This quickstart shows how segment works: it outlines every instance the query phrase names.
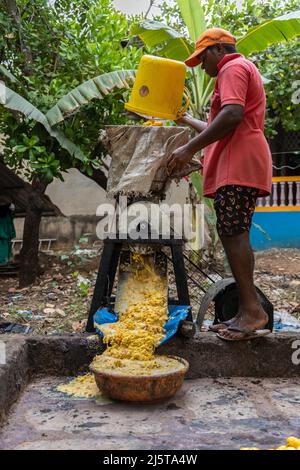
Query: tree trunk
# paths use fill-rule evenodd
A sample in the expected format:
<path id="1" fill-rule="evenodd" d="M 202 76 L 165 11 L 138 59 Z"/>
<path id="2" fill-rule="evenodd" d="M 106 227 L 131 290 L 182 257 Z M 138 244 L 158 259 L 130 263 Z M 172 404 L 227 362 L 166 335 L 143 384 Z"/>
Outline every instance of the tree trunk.
<path id="1" fill-rule="evenodd" d="M 28 204 L 25 219 L 23 237 L 23 245 L 20 254 L 19 288 L 22 288 L 32 284 L 36 279 L 39 273 L 38 259 L 39 237 L 39 230 L 43 208 L 43 201 L 41 197 L 44 194 L 47 187 L 47 183 L 41 180 L 39 176 L 35 174 L 32 184 L 32 192 L 28 198 Z"/>

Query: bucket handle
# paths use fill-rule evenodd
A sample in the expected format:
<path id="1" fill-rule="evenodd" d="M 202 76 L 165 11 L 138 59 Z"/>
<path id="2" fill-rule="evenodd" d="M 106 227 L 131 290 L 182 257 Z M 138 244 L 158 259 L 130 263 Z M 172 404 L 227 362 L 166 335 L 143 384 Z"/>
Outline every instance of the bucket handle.
<path id="1" fill-rule="evenodd" d="M 187 110 L 189 108 L 191 99 L 190 93 L 187 87 L 185 85 L 183 93 L 184 98 L 185 96 L 186 102 L 183 106 L 178 112 L 177 115 L 177 119 L 181 118 Z"/>

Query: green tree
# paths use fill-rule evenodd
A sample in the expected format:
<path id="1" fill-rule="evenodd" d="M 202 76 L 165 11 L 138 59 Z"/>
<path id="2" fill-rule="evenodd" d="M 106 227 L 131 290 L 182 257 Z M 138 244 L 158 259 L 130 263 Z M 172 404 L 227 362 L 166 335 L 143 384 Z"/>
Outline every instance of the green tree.
<path id="1" fill-rule="evenodd" d="M 98 143 L 99 128 L 104 124 L 125 122 L 126 118 L 121 112 L 124 90 L 132 79 L 132 72 L 116 78 L 113 72 L 121 68 L 134 69 L 142 53 L 135 45 L 122 46 L 122 39 L 128 35 L 129 26 L 126 17 L 114 9 L 110 0 L 100 0 L 56 1 L 51 3 L 46 0 L 0 0 L 0 77 L 6 82 L 7 100 L 4 107 L 0 106 L 0 132 L 6 135 L 4 159 L 6 164 L 31 182 L 33 193 L 25 220 L 23 247 L 21 257 L 20 285 L 25 285 L 34 281 L 37 275 L 38 235 L 41 216 L 39 195 L 44 193 L 49 183 L 56 177 L 62 178 L 62 173 L 73 166 L 106 188 L 106 177 L 101 164 L 102 147 Z M 101 100 L 93 101 L 54 129 L 46 117 L 46 111 L 71 89 L 92 78 L 94 86 L 101 93 Z M 100 78 L 96 82 L 95 77 L 112 72 L 103 85 Z"/>

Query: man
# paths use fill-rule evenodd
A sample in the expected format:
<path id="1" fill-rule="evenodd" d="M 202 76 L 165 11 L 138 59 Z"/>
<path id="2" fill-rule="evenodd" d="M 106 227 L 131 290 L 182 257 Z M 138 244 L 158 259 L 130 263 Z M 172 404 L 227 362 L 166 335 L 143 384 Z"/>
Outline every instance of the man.
<path id="1" fill-rule="evenodd" d="M 270 151 L 264 133 L 265 95 L 261 77 L 254 64 L 236 52 L 234 37 L 227 31 L 220 28 L 210 28 L 197 39 L 195 51 L 185 62 L 189 67 L 200 65 L 210 77 L 217 77 L 211 101 L 211 106 L 208 123 L 197 120 L 186 114 L 178 122 L 188 124 L 200 133 L 183 146 L 175 150 L 168 160 L 168 169 L 170 174 L 180 172 L 198 151 L 204 148 L 203 169 L 203 180 L 204 196 L 214 198 L 214 205 L 217 217 L 217 229 L 237 284 L 239 295 L 239 310 L 236 316 L 228 322 L 212 326 L 212 331 L 218 331 L 218 336 L 227 340 L 244 340 L 267 334 L 269 330 L 263 329 L 269 320 L 258 299 L 253 280 L 254 264 L 254 257 L 249 240 L 249 232 L 257 197 L 270 194 L 272 182 L 272 161 Z"/>

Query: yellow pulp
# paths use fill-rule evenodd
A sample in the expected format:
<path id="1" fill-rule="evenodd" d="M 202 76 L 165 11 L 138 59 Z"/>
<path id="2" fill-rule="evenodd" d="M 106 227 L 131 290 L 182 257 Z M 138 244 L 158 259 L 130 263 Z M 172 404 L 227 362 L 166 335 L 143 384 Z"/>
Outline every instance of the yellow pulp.
<path id="1" fill-rule="evenodd" d="M 176 371 L 185 367 L 179 361 L 165 356 L 154 356 L 155 348 L 165 335 L 164 326 L 167 319 L 167 281 L 155 273 L 153 265 L 140 254 L 134 253 L 131 261 L 134 271 L 133 275 L 129 278 L 120 300 L 120 305 L 125 305 L 124 310 L 119 312 L 120 316 L 118 323 L 100 326 L 104 334 L 104 341 L 109 346 L 103 355 L 96 356 L 92 364 L 97 369 L 106 372 L 118 373 L 122 375 L 134 375 L 139 376 L 154 375 Z M 77 397 L 84 397 L 88 398 L 101 396 L 92 374 L 88 374 L 76 378 L 67 384 L 58 386 L 58 390 Z"/>
<path id="2" fill-rule="evenodd" d="M 106 355 L 96 356 L 93 362 L 93 366 L 102 372 L 112 373 L 121 375 L 138 376 L 150 376 L 161 375 L 161 374 L 174 372 L 184 368 L 184 365 L 177 360 L 166 356 L 155 356 L 152 360 L 142 361 L 126 359 L 115 359 Z"/>
<path id="3" fill-rule="evenodd" d="M 268 449 L 271 450 L 300 450 L 300 439 L 292 436 L 288 436 L 290 437 L 286 438 L 286 445 L 284 445 L 280 446 L 275 449 Z M 239 449 L 242 450 L 261 450 L 258 448 L 254 448 L 256 447 L 250 448 L 245 448 L 247 447 Z"/>
<path id="4" fill-rule="evenodd" d="M 57 387 L 57 390 L 61 392 L 66 393 L 75 397 L 90 398 L 100 396 L 101 394 L 96 384 L 93 374 L 87 374 L 85 375 L 76 377 L 76 378 L 66 384 L 62 384 Z"/>
<path id="5" fill-rule="evenodd" d="M 146 126 L 163 126 L 163 122 L 161 121 L 151 120 L 149 120 L 145 122 L 141 125 Z"/>
<path id="6" fill-rule="evenodd" d="M 153 266 L 145 261 L 141 254 L 133 254 L 133 263 L 140 264 L 141 269 L 136 269 L 131 277 L 130 276 L 126 284 L 126 288 L 123 293 L 122 303 L 126 305 L 123 312 L 119 312 L 120 317 L 118 322 L 110 327 L 110 331 L 104 331 L 104 342 L 108 344 L 108 348 L 103 356 L 108 356 L 117 359 L 124 359 L 145 361 L 149 360 L 153 360 L 155 348 L 164 336 L 164 325 L 167 319 L 167 288 L 166 281 L 154 272 Z"/>
<path id="7" fill-rule="evenodd" d="M 141 254 L 133 253 L 131 263 L 133 270 L 133 275 L 129 278 L 119 303 L 124 306 L 120 313 L 119 321 L 115 324 L 101 327 L 104 334 L 104 342 L 108 344 L 108 348 L 102 355 L 95 358 L 93 364 L 98 370 L 117 373 L 124 375 L 154 375 L 177 370 L 184 366 L 176 360 L 162 356 L 154 356 L 154 350 L 164 336 L 164 325 L 167 319 L 167 281 L 155 273 L 153 265 Z"/>

